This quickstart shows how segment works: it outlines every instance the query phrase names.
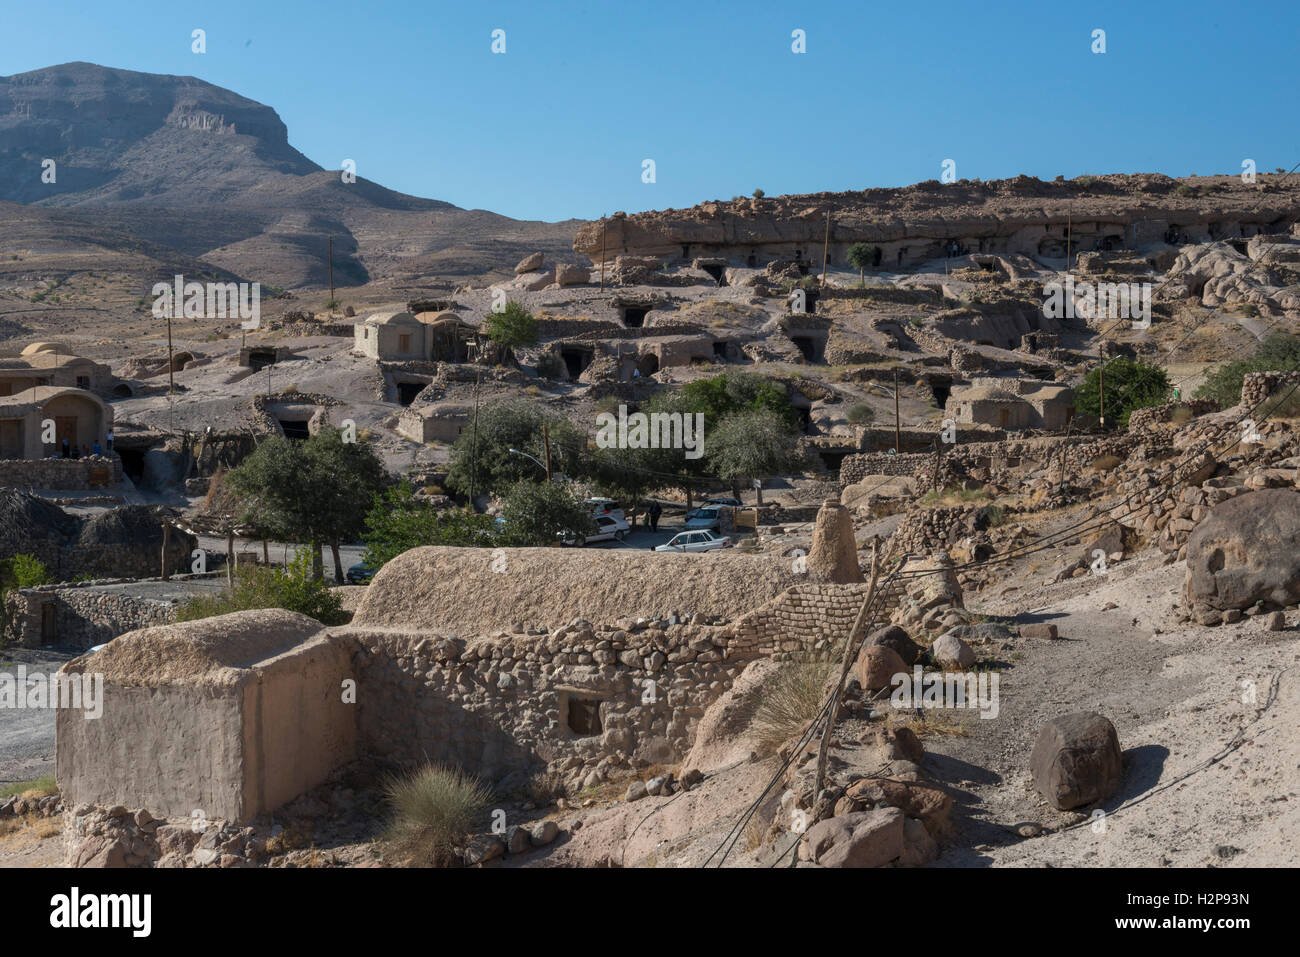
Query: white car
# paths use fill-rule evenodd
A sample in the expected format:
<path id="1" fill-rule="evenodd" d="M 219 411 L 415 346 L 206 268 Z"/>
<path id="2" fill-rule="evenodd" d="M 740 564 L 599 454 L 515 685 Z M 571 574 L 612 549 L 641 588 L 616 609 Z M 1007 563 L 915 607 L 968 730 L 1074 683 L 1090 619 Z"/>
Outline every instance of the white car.
<path id="1" fill-rule="evenodd" d="M 707 551 L 719 548 L 730 547 L 731 543 L 729 538 L 708 530 L 680 532 L 667 543 L 653 548 L 658 552 L 694 552 Z"/>
<path id="2" fill-rule="evenodd" d="M 598 497 L 584 500 L 584 504 L 592 509 L 594 517 L 598 518 L 604 516 L 614 518 L 620 521 L 626 521 L 626 517 L 620 502 L 611 499 Z"/>
<path id="3" fill-rule="evenodd" d="M 583 544 L 589 544 L 615 540 L 622 541 L 630 528 L 629 523 L 620 516 L 599 515 L 594 518 L 597 527 L 596 531 L 585 538 Z M 576 545 L 576 538 L 565 539 L 564 544 L 569 545 Z"/>
<path id="4" fill-rule="evenodd" d="M 697 508 L 685 515 L 684 528 L 691 530 L 717 530 L 719 525 L 721 506 L 714 505 Z"/>

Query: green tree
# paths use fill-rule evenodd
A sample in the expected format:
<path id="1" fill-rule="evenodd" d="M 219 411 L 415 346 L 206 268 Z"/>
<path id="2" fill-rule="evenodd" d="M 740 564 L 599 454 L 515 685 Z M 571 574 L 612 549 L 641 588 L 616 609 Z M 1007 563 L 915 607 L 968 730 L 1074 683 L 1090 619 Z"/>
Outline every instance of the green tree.
<path id="1" fill-rule="evenodd" d="M 518 301 L 509 300 L 500 312 L 491 312 L 485 317 L 483 331 L 487 338 L 501 349 L 503 361 L 510 364 L 514 361 L 514 349 L 534 345 L 538 342 L 538 322 Z"/>
<path id="2" fill-rule="evenodd" d="M 366 525 L 364 508 L 388 481 L 386 469 L 367 443 L 344 441 L 341 431 L 327 427 L 303 442 L 276 436 L 265 441 L 228 477 L 233 489 L 245 504 L 245 515 L 268 533 L 288 541 L 306 541 L 311 547 L 313 570 L 320 575 L 320 549 L 323 543 L 331 546 L 337 583 L 344 581 L 339 546 L 342 540 L 358 537 Z"/>
<path id="3" fill-rule="evenodd" d="M 590 508 L 564 483 L 537 483 L 522 481 L 505 490 L 502 514 L 503 524 L 501 535 L 502 544 L 518 547 L 531 546 L 548 546 L 564 540 L 575 540 L 579 544 L 597 530 Z"/>
<path id="4" fill-rule="evenodd" d="M 719 477 L 731 482 L 735 491 L 743 483 L 773 475 L 786 474 L 800 468 L 803 463 L 795 436 L 781 417 L 766 409 L 749 409 L 728 414 L 707 436 L 706 455 L 710 470 Z M 763 503 L 759 488 L 758 503 Z"/>
<path id="5" fill-rule="evenodd" d="M 376 571 L 398 555 L 410 549 L 429 545 L 487 547 L 495 546 L 498 535 L 491 516 L 477 514 L 470 508 L 439 509 L 426 501 L 416 498 L 409 483 L 403 482 L 374 497 L 372 508 L 365 516 L 365 529 L 361 536 L 366 548 L 363 561 Z"/>
<path id="6" fill-rule="evenodd" d="M 1274 333 L 1259 343 L 1250 357 L 1226 363 L 1207 375 L 1205 381 L 1196 391 L 1195 397 L 1201 399 L 1211 399 L 1217 402 L 1222 410 L 1239 404 L 1242 384 L 1245 375 L 1252 372 L 1277 371 L 1289 371 L 1300 367 L 1300 337 L 1287 333 Z"/>
<path id="7" fill-rule="evenodd" d="M 522 480 L 542 481 L 545 477 L 544 469 L 526 456 L 545 462 L 543 426 L 549 430 L 552 472 L 577 477 L 581 472 L 586 440 L 565 418 L 530 400 L 515 398 L 486 405 L 479 410 L 477 427 L 471 422 L 453 444 L 446 485 L 462 494 L 501 489 Z M 511 452 L 512 448 L 527 455 Z"/>
<path id="8" fill-rule="evenodd" d="M 1119 358 L 1106 362 L 1104 370 L 1105 400 L 1105 413 L 1108 425 L 1116 424 L 1126 429 L 1131 412 L 1137 409 L 1161 405 L 1169 400 L 1170 390 L 1167 374 L 1163 368 L 1138 359 Z M 1097 367 L 1090 370 L 1076 393 L 1076 406 L 1080 412 L 1099 416 L 1101 412 L 1101 368 Z"/>
<path id="9" fill-rule="evenodd" d="M 685 385 L 682 390 L 683 410 L 704 413 L 706 428 L 712 428 L 725 416 L 733 412 L 750 409 L 766 409 L 781 417 L 792 431 L 798 429 L 798 416 L 790 404 L 788 392 L 782 384 L 763 376 L 738 370 L 732 370 L 712 378 L 694 381 Z"/>
<path id="10" fill-rule="evenodd" d="M 874 245 L 860 242 L 852 245 L 849 250 L 847 256 L 849 263 L 860 269 L 860 283 L 865 283 L 865 269 L 878 263 L 881 253 L 880 247 Z"/>

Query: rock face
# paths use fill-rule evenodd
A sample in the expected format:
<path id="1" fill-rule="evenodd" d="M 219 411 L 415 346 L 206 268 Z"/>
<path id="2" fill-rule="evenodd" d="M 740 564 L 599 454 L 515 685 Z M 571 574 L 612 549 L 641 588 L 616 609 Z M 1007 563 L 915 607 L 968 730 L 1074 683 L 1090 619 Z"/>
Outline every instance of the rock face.
<path id="1" fill-rule="evenodd" d="M 858 562 L 851 513 L 835 499 L 827 499 L 817 514 L 810 551 L 807 561 L 808 571 L 821 579 L 837 584 L 849 584 L 863 582 L 864 578 Z"/>
<path id="2" fill-rule="evenodd" d="M 1222 612 L 1245 609 L 1263 600 L 1266 606 L 1280 607 L 1300 602 L 1300 492 L 1288 489 L 1262 489 L 1232 498 L 1215 506 L 1191 534 L 1187 543 L 1187 573 L 1182 594 L 1191 614 L 1208 623 L 1216 621 Z"/>
<path id="3" fill-rule="evenodd" d="M 1122 756 L 1115 728 L 1104 716 L 1090 712 L 1080 712 L 1053 719 L 1042 728 L 1031 755 L 1030 766 L 1035 786 L 1055 808 L 1066 810 L 1102 800 L 1114 793 L 1122 781 Z"/>

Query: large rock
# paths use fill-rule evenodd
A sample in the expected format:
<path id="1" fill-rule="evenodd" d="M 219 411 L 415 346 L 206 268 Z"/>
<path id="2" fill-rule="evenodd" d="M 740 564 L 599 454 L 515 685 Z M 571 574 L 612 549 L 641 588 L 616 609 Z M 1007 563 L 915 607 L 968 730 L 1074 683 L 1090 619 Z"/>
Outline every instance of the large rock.
<path id="1" fill-rule="evenodd" d="M 904 850 L 904 815 L 897 808 L 885 807 L 826 819 L 808 829 L 798 851 L 800 859 L 827 867 L 846 868 L 866 868 L 882 866 L 900 857 Z"/>
<path id="2" fill-rule="evenodd" d="M 1066 810 L 1103 800 L 1115 792 L 1122 782 L 1122 756 L 1115 728 L 1104 716 L 1090 712 L 1080 712 L 1056 718 L 1044 725 L 1031 754 L 1030 767 L 1035 786 L 1055 808 Z"/>
<path id="3" fill-rule="evenodd" d="M 1184 602 L 1193 613 L 1216 612 L 1248 608 L 1261 600 L 1274 606 L 1285 606 L 1300 601 L 1300 492 L 1289 489 L 1262 489 L 1233 497 L 1215 506 L 1187 540 L 1187 571 L 1183 592 Z"/>
<path id="4" fill-rule="evenodd" d="M 900 673 L 906 673 L 906 666 L 902 658 L 890 647 L 878 645 L 867 645 L 862 651 L 855 665 L 855 673 L 861 687 L 869 692 L 876 692 L 891 685 L 893 676 Z"/>
<path id="5" fill-rule="evenodd" d="M 810 573 L 821 579 L 837 584 L 848 584 L 862 582 L 864 578 L 858 562 L 856 542 L 854 537 L 852 515 L 834 498 L 827 499 L 817 514 L 807 566 Z"/>
<path id="6" fill-rule="evenodd" d="M 919 782 L 903 781 L 896 778 L 862 778 L 850 784 L 845 792 L 845 796 L 858 803 L 870 806 L 886 806 L 899 808 L 907 817 L 921 820 L 932 833 L 939 833 L 947 822 L 953 803 L 950 795 L 935 785 Z"/>
<path id="7" fill-rule="evenodd" d="M 911 638 L 906 630 L 896 625 L 890 625 L 875 632 L 870 635 L 867 642 L 868 646 L 878 646 L 890 648 L 896 653 L 906 666 L 910 666 L 916 663 L 921 654 L 922 649 Z"/>
<path id="8" fill-rule="evenodd" d="M 936 662 L 946 668 L 968 668 L 974 664 L 976 659 L 974 651 L 962 640 L 950 632 L 936 639 L 931 648 L 931 654 Z"/>
<path id="9" fill-rule="evenodd" d="M 543 253 L 539 251 L 532 254 L 526 257 L 517 264 L 515 268 L 515 274 L 520 275 L 537 271 L 542 268 L 544 257 Z"/>
<path id="10" fill-rule="evenodd" d="M 585 284 L 590 282 L 590 271 L 585 267 L 574 264 L 558 264 L 555 268 L 555 283 L 562 287 Z"/>

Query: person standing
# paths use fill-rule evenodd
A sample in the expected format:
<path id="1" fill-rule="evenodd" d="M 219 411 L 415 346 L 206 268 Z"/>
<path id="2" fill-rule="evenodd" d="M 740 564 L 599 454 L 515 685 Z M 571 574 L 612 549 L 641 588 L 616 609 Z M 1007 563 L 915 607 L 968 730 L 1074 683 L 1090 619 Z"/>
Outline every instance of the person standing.
<path id="1" fill-rule="evenodd" d="M 657 531 L 660 516 L 662 512 L 662 506 L 656 501 L 650 505 L 649 512 L 651 531 Z"/>
<path id="2" fill-rule="evenodd" d="M 67 460 L 70 456 L 70 447 L 69 440 L 65 438 L 61 442 L 61 457 Z"/>
<path id="3" fill-rule="evenodd" d="M 109 456 L 111 456 L 113 452 L 113 448 L 114 436 L 113 432 L 110 428 L 106 434 L 106 449 Z"/>

